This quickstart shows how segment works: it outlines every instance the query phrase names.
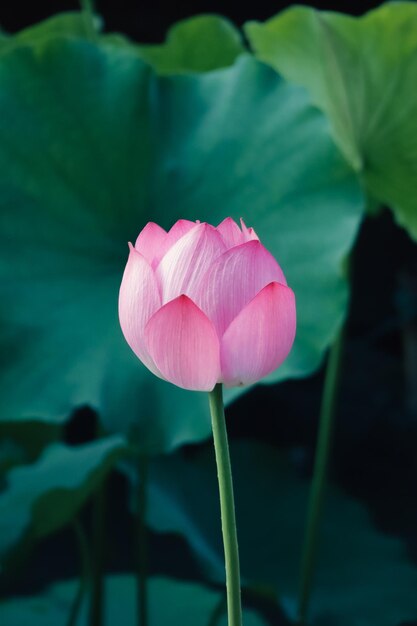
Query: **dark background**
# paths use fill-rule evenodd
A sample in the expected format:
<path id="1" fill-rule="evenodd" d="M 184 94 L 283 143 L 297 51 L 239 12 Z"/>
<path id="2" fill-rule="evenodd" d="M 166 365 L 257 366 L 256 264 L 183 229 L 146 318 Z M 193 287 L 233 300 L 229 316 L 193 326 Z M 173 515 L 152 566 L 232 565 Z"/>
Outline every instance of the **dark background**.
<path id="1" fill-rule="evenodd" d="M 344 490 L 367 505 L 374 522 L 380 530 L 403 539 L 409 555 L 417 562 L 417 249 L 403 230 L 396 226 L 389 212 L 384 209 L 377 217 L 367 218 L 361 229 L 352 260 L 352 296 L 343 359 L 342 381 L 339 391 L 331 476 Z M 324 367 L 312 377 L 275 386 L 259 386 L 241 398 L 227 410 L 231 438 L 256 437 L 291 450 L 301 472 L 308 476 L 311 472 L 324 372 Z M 161 42 L 169 26 L 181 19 L 205 12 L 215 12 L 226 16 L 239 25 L 250 19 L 264 20 L 291 4 L 259 0 L 247 5 L 225 2 L 188 1 L 179 3 L 102 0 L 96 4 L 98 12 L 104 16 L 106 30 L 122 32 L 141 42 Z M 51 579 L 76 574 L 78 563 L 71 547 L 73 539 L 69 533 L 63 532 L 45 542 L 36 549 L 25 575 L 15 580 L 14 591 L 33 591 Z M 120 516 L 127 487 L 120 475 L 114 475 L 110 482 L 114 512 L 110 520 L 114 542 L 108 557 L 108 569 L 119 570 L 130 568 L 127 538 L 131 521 Z M 41 0 L 31 4 L 15 1 L 0 8 L 0 24 L 5 31 L 14 32 L 60 11 L 78 9 L 78 3 Z M 173 538 L 152 536 L 150 559 L 152 570 L 168 573 L 173 551 L 179 553 L 185 569 L 192 570 L 193 561 L 184 544 Z M 86 409 L 73 415 L 67 433 L 68 441 L 74 443 L 93 438 L 95 416 Z M 302 4 L 359 15 L 382 3 L 315 2 Z"/>
<path id="2" fill-rule="evenodd" d="M 246 2 L 227 1 L 207 2 L 200 0 L 191 0 L 180 2 L 174 2 L 155 0 L 144 2 L 137 0 L 96 0 L 95 5 L 97 10 L 104 18 L 106 30 L 122 32 L 142 43 L 155 43 L 163 41 L 167 29 L 174 23 L 182 19 L 201 13 L 218 13 L 227 17 L 239 26 L 250 19 L 265 20 L 292 4 L 303 4 L 326 10 L 334 10 L 359 15 L 383 3 L 374 1 L 352 2 L 273 2 L 266 0 L 256 0 L 256 2 Z M 41 0 L 31 3 L 26 0 L 13 0 L 13 2 L 4 3 L 0 10 L 0 25 L 6 31 L 13 32 L 44 19 L 57 12 L 79 9 L 79 2 L 67 0 Z"/>

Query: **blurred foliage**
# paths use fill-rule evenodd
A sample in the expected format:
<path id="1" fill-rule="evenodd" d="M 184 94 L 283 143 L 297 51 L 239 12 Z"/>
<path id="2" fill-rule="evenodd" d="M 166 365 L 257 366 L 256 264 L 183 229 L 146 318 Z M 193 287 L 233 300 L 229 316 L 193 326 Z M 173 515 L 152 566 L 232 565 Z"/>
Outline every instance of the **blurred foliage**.
<path id="1" fill-rule="evenodd" d="M 376 531 L 364 507 L 332 486 L 326 495 L 326 508 L 321 531 L 320 549 L 311 610 L 311 625 L 328 624 L 334 625 L 391 626 L 417 613 L 417 598 L 413 591 L 417 584 L 417 569 L 409 563 L 401 542 Z M 236 509 L 243 583 L 247 585 L 272 584 L 289 617 L 295 618 L 298 588 L 298 579 L 308 495 L 308 482 L 299 476 L 294 466 L 287 457 L 271 446 L 257 443 L 239 442 L 231 445 L 231 452 L 235 489 Z M 160 532 L 177 532 L 185 536 L 201 562 L 205 572 L 213 581 L 224 581 L 224 568 L 215 462 L 213 451 L 206 448 L 185 456 L 180 453 L 156 460 L 150 471 L 148 523 Z"/>
<path id="2" fill-rule="evenodd" d="M 74 447 L 67 446 L 57 443 L 49 446 L 36 463 L 15 468 L 8 473 L 6 489 L 0 493 L 0 566 L 5 558 L 23 539 L 27 542 L 37 540 L 59 529 L 73 520 L 80 508 L 126 451 L 126 444 L 120 436 L 113 437 Z"/>
<path id="3" fill-rule="evenodd" d="M 62 436 L 62 425 L 56 423 L 32 421 L 6 421 L 0 422 L 0 477 L 2 472 L 17 464 L 22 464 L 35 461 L 44 448 L 49 444 L 58 441 Z"/>
<path id="4" fill-rule="evenodd" d="M 161 578 L 152 578 L 149 582 L 149 601 L 153 624 L 179 626 L 185 624 L 196 626 L 207 626 L 210 615 L 215 612 L 223 597 L 221 592 L 211 590 L 200 585 Z M 2 624 L 17 626 L 56 626 L 67 623 L 72 603 L 77 592 L 77 582 L 70 581 L 62 583 L 57 583 L 42 595 L 36 597 L 12 599 L 0 605 L 0 620 Z M 125 626 L 137 626 L 136 607 L 136 582 L 134 577 L 118 575 L 106 578 L 106 601 L 104 626 L 113 626 L 121 622 Z M 244 611 L 245 626 L 264 626 L 265 622 L 252 611 Z M 86 605 L 84 605 L 75 626 L 86 626 L 88 622 Z M 216 622 L 216 626 L 227 626 L 227 619 L 225 614 Z"/>
<path id="5" fill-rule="evenodd" d="M 26 44 L 31 45 L 36 42 L 56 37 L 87 37 L 89 32 L 88 26 L 86 22 L 86 17 L 81 13 L 77 12 L 57 14 L 14 35 L 9 35 L 3 32 L 0 41 L 0 53 L 7 52 L 14 47 Z M 98 29 L 102 24 L 100 18 L 96 18 L 95 21 Z"/>
<path id="6" fill-rule="evenodd" d="M 244 48 L 241 34 L 228 20 L 216 15 L 204 15 L 190 18 L 174 25 L 168 32 L 166 42 L 161 45 L 142 45 L 137 48 L 140 52 L 141 57 L 149 62 L 159 74 L 163 75 L 211 71 L 232 65 L 240 54 L 244 52 Z"/>
<path id="7" fill-rule="evenodd" d="M 249 22 L 244 30 L 258 57 L 275 68 L 287 78 L 308 88 L 317 104 L 326 114 L 331 122 L 335 139 L 348 159 L 363 178 L 366 189 L 381 203 L 391 207 L 397 220 L 416 240 L 417 236 L 417 197 L 416 192 L 417 166 L 417 100 L 415 86 L 417 82 L 417 5 L 413 2 L 393 2 L 384 5 L 360 18 L 334 13 L 317 11 L 307 7 L 293 7 L 263 24 Z"/>

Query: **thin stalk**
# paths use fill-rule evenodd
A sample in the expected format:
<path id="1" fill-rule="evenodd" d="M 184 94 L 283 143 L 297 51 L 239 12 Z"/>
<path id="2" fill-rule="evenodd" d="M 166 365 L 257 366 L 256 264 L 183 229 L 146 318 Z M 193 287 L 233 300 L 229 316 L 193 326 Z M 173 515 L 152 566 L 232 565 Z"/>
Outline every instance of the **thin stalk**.
<path id="1" fill-rule="evenodd" d="M 212 422 L 213 435 L 219 487 L 222 531 L 225 557 L 228 626 L 242 626 L 242 620 L 239 559 L 232 476 L 222 393 L 222 384 L 217 384 L 209 394 L 209 399 Z"/>
<path id="2" fill-rule="evenodd" d="M 137 604 L 138 626 L 148 626 L 148 607 L 147 584 L 147 536 L 146 517 L 147 495 L 148 461 L 146 455 L 140 455 L 138 463 L 137 507 L 136 534 L 137 543 L 136 548 L 137 591 Z"/>
<path id="3" fill-rule="evenodd" d="M 80 609 L 89 585 L 90 571 L 90 558 L 88 544 L 86 536 L 81 524 L 78 520 L 74 520 L 73 526 L 77 541 L 80 557 L 81 571 L 79 579 L 79 585 L 71 608 L 67 626 L 75 626 L 78 618 Z"/>
<path id="4" fill-rule="evenodd" d="M 93 529 L 92 552 L 92 578 L 91 599 L 89 621 L 90 626 L 102 626 L 103 622 L 104 586 L 104 559 L 106 536 L 105 520 L 106 510 L 106 484 L 105 480 L 95 493 L 93 501 L 93 518 L 92 523 Z"/>
<path id="5" fill-rule="evenodd" d="M 339 374 L 344 332 L 341 330 L 330 350 L 326 371 L 320 414 L 319 425 L 312 482 L 310 493 L 305 537 L 301 565 L 301 573 L 299 595 L 298 618 L 298 625 L 303 626 L 305 623 L 311 591 L 313 577 L 316 558 L 319 527 L 322 509 L 332 437 L 336 400 L 339 383 Z"/>

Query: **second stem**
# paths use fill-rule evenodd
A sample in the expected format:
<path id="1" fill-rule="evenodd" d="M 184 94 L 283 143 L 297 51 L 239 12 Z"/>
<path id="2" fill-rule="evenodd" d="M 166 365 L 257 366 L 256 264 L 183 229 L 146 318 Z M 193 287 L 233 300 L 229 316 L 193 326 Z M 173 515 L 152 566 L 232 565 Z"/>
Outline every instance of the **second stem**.
<path id="1" fill-rule="evenodd" d="M 325 379 L 319 423 L 319 429 L 317 441 L 312 483 L 310 493 L 306 530 L 302 558 L 297 625 L 303 626 L 305 623 L 311 591 L 317 548 L 320 519 L 321 515 L 332 436 L 336 398 L 338 386 L 341 356 L 344 334 L 342 329 L 330 350 Z"/>
<path id="2" fill-rule="evenodd" d="M 148 620 L 147 576 L 147 539 L 146 514 L 147 492 L 148 461 L 146 455 L 140 455 L 137 466 L 138 473 L 137 478 L 137 500 L 136 505 L 137 509 L 136 522 L 136 543 L 137 591 L 137 600 L 138 626 L 148 626 Z"/>

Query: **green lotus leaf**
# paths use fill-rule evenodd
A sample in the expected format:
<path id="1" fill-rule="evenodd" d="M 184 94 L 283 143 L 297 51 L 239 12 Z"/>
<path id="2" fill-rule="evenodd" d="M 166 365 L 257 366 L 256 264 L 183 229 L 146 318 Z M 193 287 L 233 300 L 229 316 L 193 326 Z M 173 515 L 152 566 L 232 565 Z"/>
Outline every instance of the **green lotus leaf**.
<path id="1" fill-rule="evenodd" d="M 66 36 L 70 37 L 75 36 L 87 36 L 90 28 L 85 15 L 80 12 L 66 12 L 57 14 L 39 23 L 33 25 L 20 31 L 14 35 L 10 35 L 0 32 L 0 53 L 6 52 L 16 46 L 20 46 L 26 44 L 30 45 L 40 40 Z M 102 21 L 99 17 L 95 17 L 94 19 L 98 30 L 102 25 Z"/>
<path id="2" fill-rule="evenodd" d="M 230 68 L 189 76 L 159 77 L 137 54 L 136 47 L 65 37 L 19 46 L 2 56 L 0 63 L 0 376 L 0 419 L 63 421 L 76 406 L 89 405 L 97 410 L 109 431 L 135 432 L 139 447 L 149 453 L 164 452 L 184 442 L 205 439 L 211 431 L 206 394 L 186 392 L 154 377 L 142 366 L 125 343 L 118 324 L 117 305 L 119 287 L 128 252 L 127 245 L 150 219 L 168 228 L 180 217 L 218 223 L 227 216 L 244 217 L 279 260 L 298 299 L 298 336 L 289 360 L 270 380 L 306 375 L 315 369 L 345 317 L 349 289 L 342 263 L 352 247 L 363 210 L 363 197 L 355 175 L 335 147 L 325 117 L 311 105 L 305 90 L 288 84 L 270 68 L 244 54 Z"/>
<path id="3" fill-rule="evenodd" d="M 159 74 L 177 74 L 193 72 L 205 72 L 232 65 L 236 59 L 244 50 L 241 34 L 228 19 L 216 15 L 200 15 L 178 22 L 168 32 L 166 42 L 159 45 L 142 45 L 138 46 L 141 57 L 149 62 Z"/>
<path id="4" fill-rule="evenodd" d="M 415 192 L 417 175 L 417 98 L 415 86 L 417 82 L 417 5 L 413 2 L 391 2 L 359 18 L 331 12 L 322 12 L 306 7 L 293 7 L 262 24 L 254 22 L 246 24 L 245 31 L 257 57 L 269 64 L 288 79 L 306 87 L 318 105 L 329 117 L 335 139 L 347 157 L 363 178 L 367 190 L 378 202 L 391 207 L 399 224 L 406 228 L 412 237 L 417 238 L 417 196 Z"/>

